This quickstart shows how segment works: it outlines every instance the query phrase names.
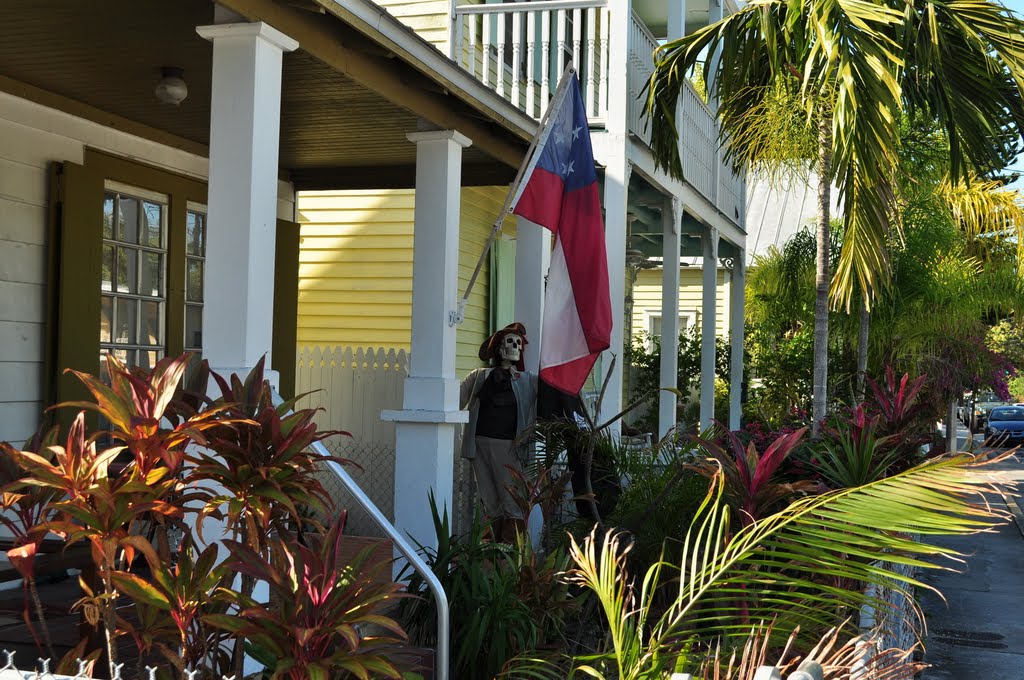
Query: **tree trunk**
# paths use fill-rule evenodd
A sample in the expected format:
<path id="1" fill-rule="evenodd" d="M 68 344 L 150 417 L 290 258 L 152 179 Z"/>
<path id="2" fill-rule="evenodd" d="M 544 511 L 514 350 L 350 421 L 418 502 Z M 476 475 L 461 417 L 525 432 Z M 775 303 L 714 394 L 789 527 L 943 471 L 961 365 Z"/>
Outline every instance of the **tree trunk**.
<path id="1" fill-rule="evenodd" d="M 856 397 L 859 402 L 863 402 L 865 398 L 865 379 L 868 361 L 868 347 L 870 324 L 870 314 L 866 298 L 862 303 L 860 311 L 860 321 L 858 341 L 857 369 L 856 388 Z"/>
<path id="2" fill-rule="evenodd" d="M 957 403 L 956 399 L 951 399 L 949 403 L 946 424 L 946 448 L 948 453 L 954 453 L 957 449 L 957 426 L 956 407 Z"/>
<path id="3" fill-rule="evenodd" d="M 818 206 L 816 272 L 816 287 L 813 364 L 812 435 L 817 437 L 820 423 L 825 416 L 827 400 L 828 362 L 828 329 L 830 270 L 830 181 L 832 157 L 832 142 L 831 117 L 826 115 L 823 107 L 819 106 L 817 171 L 818 177 Z"/>

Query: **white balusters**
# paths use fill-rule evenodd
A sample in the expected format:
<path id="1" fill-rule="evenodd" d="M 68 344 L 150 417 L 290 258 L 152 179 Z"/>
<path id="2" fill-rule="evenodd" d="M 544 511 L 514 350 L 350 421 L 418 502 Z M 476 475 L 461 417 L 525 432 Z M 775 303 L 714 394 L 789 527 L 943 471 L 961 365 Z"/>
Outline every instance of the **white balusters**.
<path id="1" fill-rule="evenodd" d="M 522 19 L 523 13 L 514 13 L 512 16 L 512 51 L 511 74 L 512 85 L 511 86 L 511 101 L 518 107 L 522 108 L 520 97 L 522 74 L 524 70 L 521 63 Z"/>
<path id="2" fill-rule="evenodd" d="M 486 85 L 491 85 L 490 70 L 490 46 L 493 20 L 495 15 L 489 14 L 483 15 L 482 38 L 481 69 L 482 82 Z"/>
<path id="3" fill-rule="evenodd" d="M 468 70 L 471 75 L 475 77 L 476 73 L 477 47 L 478 45 L 478 24 L 481 20 L 478 16 L 470 15 L 466 17 L 469 24 L 469 51 Z"/>
<path id="4" fill-rule="evenodd" d="M 596 117 L 597 105 L 596 91 L 597 79 L 595 64 L 595 55 L 597 46 L 596 37 L 597 10 L 592 7 L 586 9 L 587 44 L 586 49 L 586 77 L 587 81 L 584 85 L 586 107 L 588 118 Z"/>
<path id="5" fill-rule="evenodd" d="M 542 65 L 541 100 L 541 111 L 546 110 L 551 94 L 552 87 L 550 81 L 550 76 L 552 69 L 551 46 L 551 11 L 544 11 L 541 13 L 542 29 Z"/>
<path id="6" fill-rule="evenodd" d="M 572 11 L 572 63 L 577 73 L 580 72 L 581 57 L 580 53 L 582 28 L 581 23 L 581 10 L 575 7 Z"/>
<path id="7" fill-rule="evenodd" d="M 538 0 L 534 2 L 506 2 L 498 4 L 456 5 L 452 28 L 452 58 L 471 74 L 522 110 L 537 118 L 541 116 L 558 84 L 558 80 L 566 65 L 571 62 L 580 76 L 589 117 L 599 123 L 607 113 L 608 61 L 607 54 L 610 16 L 607 6 L 609 0 Z"/>
<path id="8" fill-rule="evenodd" d="M 556 71 L 559 80 L 566 64 L 565 59 L 567 40 L 567 32 L 566 11 L 563 9 L 558 9 L 556 16 L 556 22 L 557 32 Z M 557 80 L 553 85 L 557 89 L 558 84 Z"/>
<path id="9" fill-rule="evenodd" d="M 608 59 L 609 51 L 608 47 L 609 43 L 610 25 L 610 12 L 604 8 L 601 12 L 601 67 L 599 71 L 598 104 L 597 117 L 602 119 L 606 116 L 608 108 L 608 78 L 609 68 Z"/>
<path id="10" fill-rule="evenodd" d="M 536 102 L 536 88 L 537 66 L 535 59 L 535 46 L 537 34 L 537 27 L 536 22 L 537 16 L 537 12 L 530 12 L 527 16 L 527 54 L 525 74 L 527 89 L 526 111 L 529 115 L 537 117 L 540 115 L 535 108 Z"/>
<path id="11" fill-rule="evenodd" d="M 464 24 L 467 17 L 459 15 L 455 15 L 453 19 L 454 34 L 450 54 L 451 58 L 464 67 L 466 66 L 464 59 Z"/>
<path id="12" fill-rule="evenodd" d="M 507 13 L 502 13 L 497 15 L 497 30 L 495 38 L 497 46 L 496 75 L 497 90 L 498 94 L 504 97 L 506 95 L 505 82 L 505 73 L 506 29 Z"/>

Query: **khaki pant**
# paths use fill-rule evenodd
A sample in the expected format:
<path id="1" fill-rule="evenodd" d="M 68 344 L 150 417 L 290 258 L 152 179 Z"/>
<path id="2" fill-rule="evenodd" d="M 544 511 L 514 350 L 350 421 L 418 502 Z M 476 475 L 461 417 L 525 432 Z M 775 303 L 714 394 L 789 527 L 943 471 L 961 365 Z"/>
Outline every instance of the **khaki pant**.
<path id="1" fill-rule="evenodd" d="M 492 519 L 504 517 L 522 519 L 522 512 L 508 491 L 509 487 L 518 488 L 519 484 L 512 471 L 522 473 L 522 468 L 513 446 L 514 440 L 504 440 L 477 436 L 476 441 L 476 455 L 473 459 L 473 467 L 476 477 L 479 496 L 487 516 Z"/>

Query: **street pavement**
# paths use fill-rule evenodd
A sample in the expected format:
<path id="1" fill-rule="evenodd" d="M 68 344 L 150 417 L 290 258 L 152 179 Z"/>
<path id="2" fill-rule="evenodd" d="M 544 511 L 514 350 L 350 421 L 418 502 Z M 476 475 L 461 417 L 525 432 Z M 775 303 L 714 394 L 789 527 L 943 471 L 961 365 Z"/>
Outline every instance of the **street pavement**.
<path id="1" fill-rule="evenodd" d="M 1015 484 L 1005 498 L 993 497 L 990 501 L 1014 512 L 1014 520 L 1001 526 L 996 532 L 963 537 L 948 537 L 933 539 L 934 543 L 970 555 L 958 571 L 930 571 L 922 575 L 922 581 L 938 590 L 945 599 L 930 591 L 920 592 L 920 603 L 927 619 L 924 661 L 932 666 L 921 675 L 923 680 L 1024 680 L 1024 516 L 1019 507 L 1024 478 L 1024 448 L 1020 456 L 1000 464 L 998 468 L 1007 472 Z M 965 429 L 958 432 L 961 447 L 969 434 Z M 980 436 L 975 441 L 976 451 L 980 445 Z"/>

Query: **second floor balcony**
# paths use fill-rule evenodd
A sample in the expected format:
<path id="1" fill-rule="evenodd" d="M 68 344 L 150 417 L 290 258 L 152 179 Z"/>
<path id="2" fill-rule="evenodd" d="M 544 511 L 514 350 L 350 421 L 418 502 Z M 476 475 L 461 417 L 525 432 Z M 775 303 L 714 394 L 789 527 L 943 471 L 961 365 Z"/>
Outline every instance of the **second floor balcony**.
<path id="1" fill-rule="evenodd" d="M 644 88 L 654 69 L 654 54 L 667 35 L 666 2 L 639 0 L 614 6 L 629 8 L 627 17 L 616 16 L 608 0 L 541 0 L 484 4 L 458 4 L 453 9 L 449 55 L 466 70 L 529 115 L 539 120 L 556 89 L 566 66 L 571 63 L 579 75 L 592 130 L 605 126 L 610 98 L 625 97 L 628 132 L 641 144 L 650 145 L 650 130 L 644 115 Z M 718 128 L 715 115 L 689 80 L 682 96 L 679 135 L 685 180 L 732 221 L 742 224 L 743 180 L 723 163 L 718 146 Z M 628 42 L 626 92 L 611 91 L 609 75 L 611 40 L 624 34 Z M 687 17 L 687 31 L 707 24 L 707 6 L 694 8 L 691 1 Z M 624 32 L 618 21 L 627 22 Z"/>

